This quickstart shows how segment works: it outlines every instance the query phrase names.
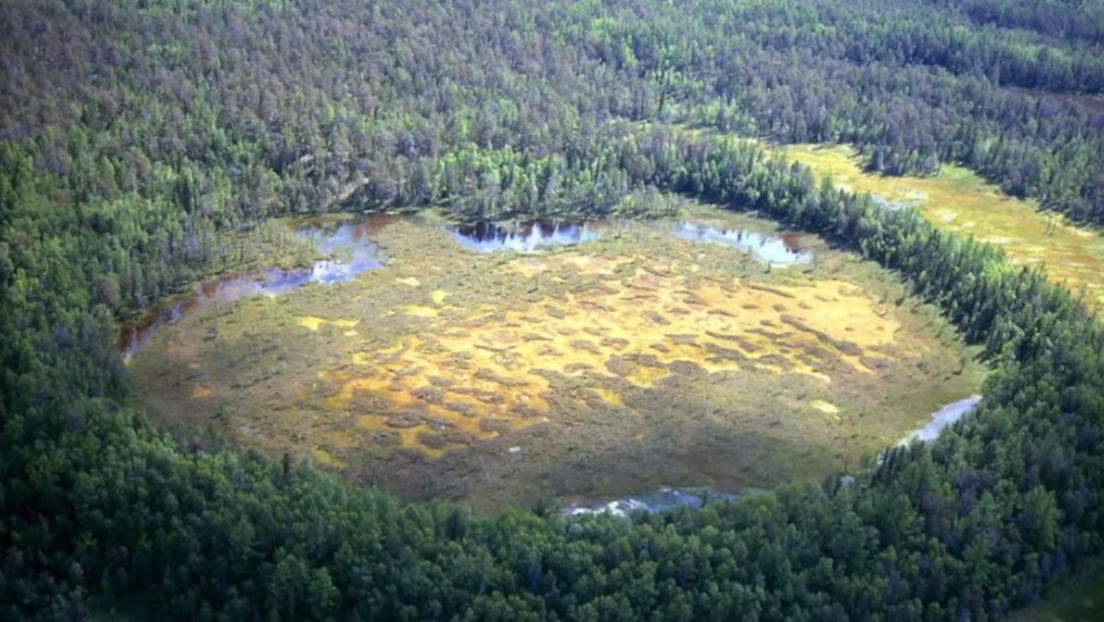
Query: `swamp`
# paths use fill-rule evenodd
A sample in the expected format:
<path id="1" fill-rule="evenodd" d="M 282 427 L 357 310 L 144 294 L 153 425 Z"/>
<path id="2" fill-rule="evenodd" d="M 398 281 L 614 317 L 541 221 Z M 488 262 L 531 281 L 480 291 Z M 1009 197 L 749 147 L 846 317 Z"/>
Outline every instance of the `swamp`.
<path id="1" fill-rule="evenodd" d="M 977 393 L 984 371 L 936 309 L 910 297 L 893 274 L 810 235 L 786 233 L 767 221 L 690 203 L 678 219 L 650 222 L 485 223 L 478 226 L 442 226 L 428 218 L 379 215 L 293 224 L 327 257 L 309 269 L 221 280 L 223 295 L 208 295 L 146 333 L 129 360 L 136 394 L 160 422 L 270 453 L 312 458 L 315 463 L 414 500 L 457 499 L 491 513 L 508 506 L 611 498 L 667 486 L 702 486 L 721 491 L 767 488 L 788 481 L 817 481 L 829 472 L 845 472 L 923 424 L 940 406 Z"/>

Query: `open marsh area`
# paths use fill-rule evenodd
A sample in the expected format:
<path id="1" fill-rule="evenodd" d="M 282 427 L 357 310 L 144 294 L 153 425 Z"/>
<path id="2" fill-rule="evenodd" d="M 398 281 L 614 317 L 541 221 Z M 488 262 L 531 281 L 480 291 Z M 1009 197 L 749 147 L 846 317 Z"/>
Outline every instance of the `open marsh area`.
<path id="1" fill-rule="evenodd" d="M 213 430 L 230 441 L 278 455 L 311 456 L 316 463 L 413 499 L 454 498 L 491 512 L 508 504 L 614 497 L 668 486 L 702 485 L 724 490 L 774 486 L 788 480 L 818 480 L 829 473 L 846 470 L 924 424 L 939 406 L 976 393 L 984 372 L 936 309 L 909 298 L 892 274 L 809 236 L 778 233 L 770 223 L 699 207 L 679 221 L 650 223 L 594 223 L 483 231 L 435 226 L 416 218 L 395 219 L 366 233 L 384 261 L 339 283 L 316 280 L 277 295 L 255 295 L 215 301 L 160 329 L 130 361 L 136 393 L 164 425 Z M 555 246 L 538 249 L 534 235 Z M 503 252 L 487 244 L 500 238 Z"/>
<path id="2" fill-rule="evenodd" d="M 972 172 L 959 166 L 944 164 L 937 176 L 927 178 L 891 177 L 863 171 L 859 160 L 850 146 L 788 145 L 777 148 L 796 161 L 809 166 L 819 175 L 830 174 L 837 185 L 858 192 L 868 192 L 888 202 L 916 207 L 923 216 L 940 228 L 965 235 L 972 235 L 983 241 L 1002 246 L 1014 264 L 1043 264 L 1052 281 L 1065 284 L 1076 294 L 1084 291 L 1087 304 L 1104 304 L 1104 243 L 1094 231 L 1072 225 L 1057 214 L 1039 211 L 1036 203 L 1010 197 Z"/>

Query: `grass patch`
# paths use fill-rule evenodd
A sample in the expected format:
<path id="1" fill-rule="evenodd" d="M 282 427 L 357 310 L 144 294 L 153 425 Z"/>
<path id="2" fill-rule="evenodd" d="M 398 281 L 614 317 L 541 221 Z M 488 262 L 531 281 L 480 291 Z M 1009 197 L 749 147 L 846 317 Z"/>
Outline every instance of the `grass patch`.
<path id="1" fill-rule="evenodd" d="M 858 192 L 868 192 L 892 203 L 915 206 L 923 216 L 938 227 L 957 233 L 974 236 L 983 241 L 1003 246 L 1013 264 L 1043 264 L 1052 281 L 1066 286 L 1076 293 L 1083 292 L 1088 305 L 1104 304 L 1104 241 L 1093 231 L 1071 225 L 1059 214 L 1039 211 L 1037 203 L 1008 197 L 968 169 L 952 165 L 944 165 L 937 176 L 928 178 L 890 177 L 863 171 L 857 156 L 849 146 L 790 145 L 773 147 L 794 160 L 809 166 L 819 175 L 830 174 L 837 185 Z"/>

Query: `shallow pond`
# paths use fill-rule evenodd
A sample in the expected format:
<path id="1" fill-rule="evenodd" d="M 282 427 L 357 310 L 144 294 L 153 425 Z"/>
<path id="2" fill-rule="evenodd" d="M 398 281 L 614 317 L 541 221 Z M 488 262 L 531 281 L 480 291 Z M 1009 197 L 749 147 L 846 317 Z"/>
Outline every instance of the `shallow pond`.
<path id="1" fill-rule="evenodd" d="M 308 239 L 325 258 L 315 262 L 309 273 L 304 273 L 296 284 L 288 283 L 288 288 L 314 282 L 315 283 L 329 284 L 346 281 L 365 271 L 382 267 L 385 258 L 368 236 L 381 230 L 392 219 L 385 219 L 382 223 L 374 222 L 380 219 L 367 219 L 358 221 L 337 223 L 335 231 L 330 231 L 327 226 L 313 227 L 302 225 L 297 226 L 297 234 Z"/>
<path id="2" fill-rule="evenodd" d="M 935 309 L 909 299 L 890 274 L 808 236 L 786 236 L 761 220 L 706 210 L 676 222 L 587 224 L 596 238 L 560 223 L 550 228 L 570 246 L 506 247 L 492 254 L 458 243 L 456 231 L 412 219 L 394 219 L 370 232 L 326 223 L 313 233 L 319 246 L 356 240 L 387 261 L 336 286 L 288 287 L 281 296 L 218 297 L 214 303 L 196 306 L 154 335 L 131 361 L 135 392 L 161 422 L 194 429 L 212 427 L 226 439 L 279 454 L 286 451 L 413 499 L 460 498 L 486 510 L 553 499 L 612 498 L 668 486 L 707 486 L 718 491 L 768 487 L 792 479 L 814 480 L 879 451 L 919 425 L 940 405 L 975 393 L 982 373 Z M 774 271 L 753 251 L 774 245 L 817 260 Z M 744 234 L 717 234 L 755 243 L 741 251 L 709 240 L 710 234 L 681 237 L 685 222 Z M 337 262 L 356 255 L 331 249 Z"/>
<path id="3" fill-rule="evenodd" d="M 452 238 L 466 248 L 483 253 L 508 250 L 523 253 L 531 253 L 559 246 L 564 246 L 599 239 L 602 230 L 608 228 L 608 224 L 601 221 L 539 221 L 530 223 L 515 223 L 509 227 L 495 223 L 483 222 L 467 225 L 461 225 L 447 228 Z"/>
<path id="4" fill-rule="evenodd" d="M 681 221 L 673 229 L 673 235 L 690 240 L 722 244 L 747 253 L 759 261 L 778 266 L 807 263 L 813 260 L 813 252 L 803 246 L 803 235 L 796 233 L 766 233 L 739 228 L 727 228 L 694 221 Z"/>

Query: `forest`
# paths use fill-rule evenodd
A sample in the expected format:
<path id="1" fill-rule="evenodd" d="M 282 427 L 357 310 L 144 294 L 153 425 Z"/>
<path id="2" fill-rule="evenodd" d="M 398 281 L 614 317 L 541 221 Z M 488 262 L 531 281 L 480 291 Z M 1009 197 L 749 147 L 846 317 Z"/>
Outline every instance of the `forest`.
<path id="1" fill-rule="evenodd" d="M 946 162 L 967 166 L 1008 192 L 1086 226 L 1104 225 L 1104 110 L 1084 103 L 1104 93 L 1104 3 L 1091 0 L 570 0 L 369 0 L 42 0 L 0 6 L 0 620 L 84 620 L 114 609 L 167 620 L 660 620 L 977 621 L 1001 619 L 1100 562 L 1104 543 L 1104 325 L 1078 298 L 1036 269 L 1009 264 L 1000 248 L 938 230 L 911 210 L 887 210 L 737 136 L 770 143 L 854 144 L 868 169 L 891 175 L 932 175 Z M 240 245 L 242 235 L 281 215 L 439 208 L 461 221 L 574 216 L 654 217 L 659 190 L 767 215 L 796 229 L 815 232 L 897 272 L 918 295 L 937 304 L 992 368 L 979 410 L 933 444 L 893 448 L 844 488 L 830 472 L 822 486 L 796 485 L 699 509 L 571 520 L 548 507 L 512 509 L 493 517 L 444 503 L 408 504 L 301 463 L 174 435 L 151 424 L 131 398 L 126 367 L 116 347 L 119 323 L 205 277 L 258 260 L 267 249 Z"/>

